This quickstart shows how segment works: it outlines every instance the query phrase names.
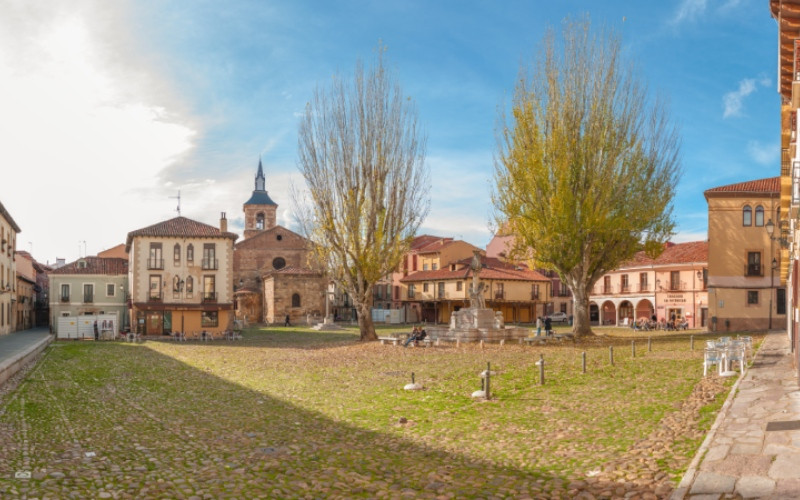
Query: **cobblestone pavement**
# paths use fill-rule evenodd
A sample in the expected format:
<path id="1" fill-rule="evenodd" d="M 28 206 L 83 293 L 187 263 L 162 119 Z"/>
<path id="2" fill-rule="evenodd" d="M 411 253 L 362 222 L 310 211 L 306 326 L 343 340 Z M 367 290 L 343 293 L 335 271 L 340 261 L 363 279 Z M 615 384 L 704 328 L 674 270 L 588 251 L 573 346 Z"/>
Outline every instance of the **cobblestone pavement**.
<path id="1" fill-rule="evenodd" d="M 792 364 L 789 339 L 785 332 L 768 334 L 752 366 L 738 384 L 738 391 L 728 403 L 700 454 L 705 454 L 697 470 L 689 471 L 671 498 L 712 499 L 726 498 L 793 499 L 800 498 L 800 395 L 796 372 Z"/>

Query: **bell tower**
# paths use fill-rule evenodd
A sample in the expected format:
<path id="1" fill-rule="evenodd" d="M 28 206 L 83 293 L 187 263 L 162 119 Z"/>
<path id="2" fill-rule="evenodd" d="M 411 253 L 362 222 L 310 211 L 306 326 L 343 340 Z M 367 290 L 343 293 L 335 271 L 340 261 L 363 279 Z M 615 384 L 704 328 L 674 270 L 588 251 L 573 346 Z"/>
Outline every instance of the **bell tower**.
<path id="1" fill-rule="evenodd" d="M 263 231 L 276 226 L 276 213 L 278 205 L 270 198 L 265 188 L 265 179 L 261 159 L 259 159 L 258 169 L 255 178 L 255 188 L 249 200 L 244 203 L 243 208 L 245 216 L 245 222 L 244 239 L 247 239 Z"/>

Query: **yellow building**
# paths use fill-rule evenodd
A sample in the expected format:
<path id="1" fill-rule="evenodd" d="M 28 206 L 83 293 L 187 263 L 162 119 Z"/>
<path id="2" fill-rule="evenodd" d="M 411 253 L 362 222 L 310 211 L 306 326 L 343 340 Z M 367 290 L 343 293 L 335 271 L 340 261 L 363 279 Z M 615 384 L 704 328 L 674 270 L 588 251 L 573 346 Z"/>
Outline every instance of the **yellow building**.
<path id="1" fill-rule="evenodd" d="M 535 321 L 537 310 L 541 311 L 543 303 L 547 301 L 550 291 L 550 280 L 539 273 L 520 266 L 504 262 L 498 259 L 483 257 L 479 280 L 485 284 L 484 296 L 486 307 L 503 313 L 505 322 L 521 322 L 526 323 Z M 401 279 L 402 293 L 402 302 L 420 310 L 422 320 L 435 323 L 449 323 L 451 314 L 469 305 L 473 271 L 470 266 L 472 258 L 468 258 L 450 263 L 443 269 L 418 271 Z"/>
<path id="2" fill-rule="evenodd" d="M 772 177 L 708 189 L 704 194 L 708 205 L 709 262 L 708 297 L 711 320 L 710 331 L 723 331 L 765 330 L 769 328 L 783 328 L 786 323 L 786 289 L 780 286 L 781 246 L 778 236 L 770 236 L 767 228 L 776 221 L 782 220 L 780 202 L 780 177 Z"/>
<path id="3" fill-rule="evenodd" d="M 16 300 L 16 275 L 15 254 L 17 234 L 21 231 L 2 203 L 0 203 L 0 334 L 7 334 L 14 330 L 14 315 L 12 311 L 12 305 Z"/>
<path id="4" fill-rule="evenodd" d="M 218 228 L 183 217 L 178 217 L 128 233 L 125 250 L 129 255 L 129 278 L 132 330 L 147 335 L 164 335 L 177 331 L 188 333 L 203 331 L 219 332 L 230 328 L 233 318 L 233 243 L 239 236 L 227 231 L 227 220 L 223 212 Z"/>

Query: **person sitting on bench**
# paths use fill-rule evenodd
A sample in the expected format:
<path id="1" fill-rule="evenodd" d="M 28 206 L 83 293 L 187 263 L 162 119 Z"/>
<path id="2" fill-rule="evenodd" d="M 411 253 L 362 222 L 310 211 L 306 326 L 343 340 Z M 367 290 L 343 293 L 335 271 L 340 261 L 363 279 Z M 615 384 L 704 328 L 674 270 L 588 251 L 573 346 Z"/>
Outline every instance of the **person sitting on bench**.
<path id="1" fill-rule="evenodd" d="M 404 347 L 406 347 L 412 342 L 416 341 L 420 331 L 418 327 L 414 327 L 411 333 L 408 338 L 404 344 Z"/>
<path id="2" fill-rule="evenodd" d="M 418 333 L 415 339 L 415 345 L 418 346 L 420 341 L 424 340 L 426 338 L 427 334 L 424 328 L 422 328 Z"/>

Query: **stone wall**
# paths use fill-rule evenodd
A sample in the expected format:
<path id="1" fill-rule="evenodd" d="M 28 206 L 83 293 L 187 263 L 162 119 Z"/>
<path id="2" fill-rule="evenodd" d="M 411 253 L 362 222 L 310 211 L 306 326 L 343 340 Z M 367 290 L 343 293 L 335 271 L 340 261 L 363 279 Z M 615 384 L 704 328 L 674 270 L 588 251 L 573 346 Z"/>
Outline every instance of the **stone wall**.
<path id="1" fill-rule="evenodd" d="M 307 315 L 325 316 L 325 300 L 324 296 L 327 281 L 320 273 L 291 274 L 287 273 L 274 273 L 264 278 L 264 295 L 266 307 L 264 321 L 273 324 L 283 324 L 288 313 L 291 324 L 305 324 Z M 300 307 L 292 307 L 292 298 L 294 294 L 298 294 L 300 299 Z"/>

